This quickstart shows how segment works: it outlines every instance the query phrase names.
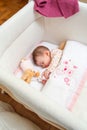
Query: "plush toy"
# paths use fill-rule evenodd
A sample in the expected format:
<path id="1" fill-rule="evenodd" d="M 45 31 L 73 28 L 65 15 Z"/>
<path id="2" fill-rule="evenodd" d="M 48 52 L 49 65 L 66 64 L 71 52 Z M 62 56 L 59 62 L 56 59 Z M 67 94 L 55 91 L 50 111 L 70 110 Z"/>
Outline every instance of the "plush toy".
<path id="1" fill-rule="evenodd" d="M 40 75 L 39 72 L 36 72 L 30 69 L 26 69 L 28 70 L 25 70 L 21 78 L 28 83 L 30 83 L 33 77 L 38 77 Z"/>
<path id="2" fill-rule="evenodd" d="M 20 68 L 22 69 L 23 73 L 22 77 L 21 78 L 28 83 L 30 83 L 33 77 L 39 77 L 40 73 L 35 71 L 34 70 L 34 66 L 31 60 L 29 59 L 23 58 L 20 63 Z"/>
<path id="3" fill-rule="evenodd" d="M 21 71 L 29 70 L 27 69 L 33 70 L 34 66 L 31 60 L 29 59 L 23 58 L 20 62 L 20 68 L 23 70 Z"/>

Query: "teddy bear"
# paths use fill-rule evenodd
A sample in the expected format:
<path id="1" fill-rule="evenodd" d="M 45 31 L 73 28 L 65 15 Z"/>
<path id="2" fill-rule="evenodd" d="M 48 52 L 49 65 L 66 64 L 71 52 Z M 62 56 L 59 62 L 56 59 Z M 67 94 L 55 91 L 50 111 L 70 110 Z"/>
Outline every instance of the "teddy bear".
<path id="1" fill-rule="evenodd" d="M 28 83 L 30 83 L 33 77 L 39 77 L 40 73 L 38 71 L 34 71 L 34 67 L 32 61 L 28 59 L 24 58 L 23 58 L 20 63 L 20 68 L 22 69 L 23 73 L 22 77 L 20 78 L 22 79 Z"/>
<path id="2" fill-rule="evenodd" d="M 36 72 L 30 69 L 26 69 L 28 70 L 25 70 L 21 78 L 28 83 L 30 83 L 32 79 L 32 77 L 39 77 L 40 73 L 39 75 L 39 72 Z"/>

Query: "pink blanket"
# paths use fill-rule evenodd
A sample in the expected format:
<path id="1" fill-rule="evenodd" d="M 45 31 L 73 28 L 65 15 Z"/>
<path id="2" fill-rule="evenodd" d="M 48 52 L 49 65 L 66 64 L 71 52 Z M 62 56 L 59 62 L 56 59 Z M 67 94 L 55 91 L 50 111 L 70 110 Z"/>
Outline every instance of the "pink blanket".
<path id="1" fill-rule="evenodd" d="M 65 17 L 65 18 L 69 17 L 73 15 L 79 11 L 79 7 L 78 0 L 35 0 L 35 4 L 34 7 L 35 11 L 36 11 L 43 15 L 47 17 Z"/>

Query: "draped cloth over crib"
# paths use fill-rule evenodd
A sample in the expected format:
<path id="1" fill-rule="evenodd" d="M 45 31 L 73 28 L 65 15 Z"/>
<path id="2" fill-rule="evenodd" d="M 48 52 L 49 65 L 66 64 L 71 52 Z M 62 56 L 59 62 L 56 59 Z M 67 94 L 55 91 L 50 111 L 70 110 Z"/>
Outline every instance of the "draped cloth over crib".
<path id="1" fill-rule="evenodd" d="M 47 17 L 63 17 L 67 18 L 73 15 L 79 11 L 79 7 L 78 0 L 35 0 L 35 2 L 34 9 L 41 14 Z"/>
<path id="2" fill-rule="evenodd" d="M 79 2 L 80 10 L 80 11 L 71 17 L 67 19 L 66 19 L 62 17 L 54 18 L 50 18 L 44 17 L 36 12 L 35 10 L 34 12 L 34 3 L 35 2 L 31 1 L 23 8 L 7 21 L 3 24 L 1 25 L 0 30 L 0 87 L 5 91 L 13 98 L 18 102 L 22 104 L 29 109 L 30 109 L 38 115 L 44 120 L 56 126 L 57 127 L 61 126 L 61 129 L 64 128 L 71 130 L 87 130 L 87 81 L 85 84 L 76 104 L 75 105 L 72 111 L 67 110 L 66 108 L 50 99 L 50 98 L 40 91 L 36 90 L 33 88 L 31 86 L 15 76 L 13 72 L 14 72 L 19 64 L 20 60 L 30 52 L 35 45 L 41 41 L 47 41 L 54 44 L 59 45 L 60 42 L 66 40 L 72 40 L 81 42 L 83 44 L 87 45 L 87 4 L 86 4 Z"/>

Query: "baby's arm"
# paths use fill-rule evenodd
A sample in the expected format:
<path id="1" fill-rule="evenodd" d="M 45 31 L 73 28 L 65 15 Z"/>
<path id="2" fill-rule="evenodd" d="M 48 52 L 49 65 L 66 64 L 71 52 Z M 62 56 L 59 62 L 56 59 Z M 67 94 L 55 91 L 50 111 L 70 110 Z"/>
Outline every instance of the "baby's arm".
<path id="1" fill-rule="evenodd" d="M 54 55 L 50 64 L 48 68 L 43 72 L 43 76 L 47 79 L 48 79 L 50 74 L 52 73 L 50 72 L 53 72 L 58 65 L 60 60 L 62 56 L 62 50 L 64 49 L 66 42 L 65 41 L 61 43 L 60 44 L 58 49 L 55 49 L 57 50 L 53 52 L 55 53 L 52 55 Z"/>
<path id="2" fill-rule="evenodd" d="M 61 42 L 57 50 L 56 48 L 53 52 L 53 57 L 51 62 L 47 69 L 47 73 L 51 72 L 53 72 L 58 65 L 62 55 L 62 52 L 66 44 L 66 41 L 62 42 Z M 50 72 L 48 72 L 48 71 L 49 71 Z"/>

